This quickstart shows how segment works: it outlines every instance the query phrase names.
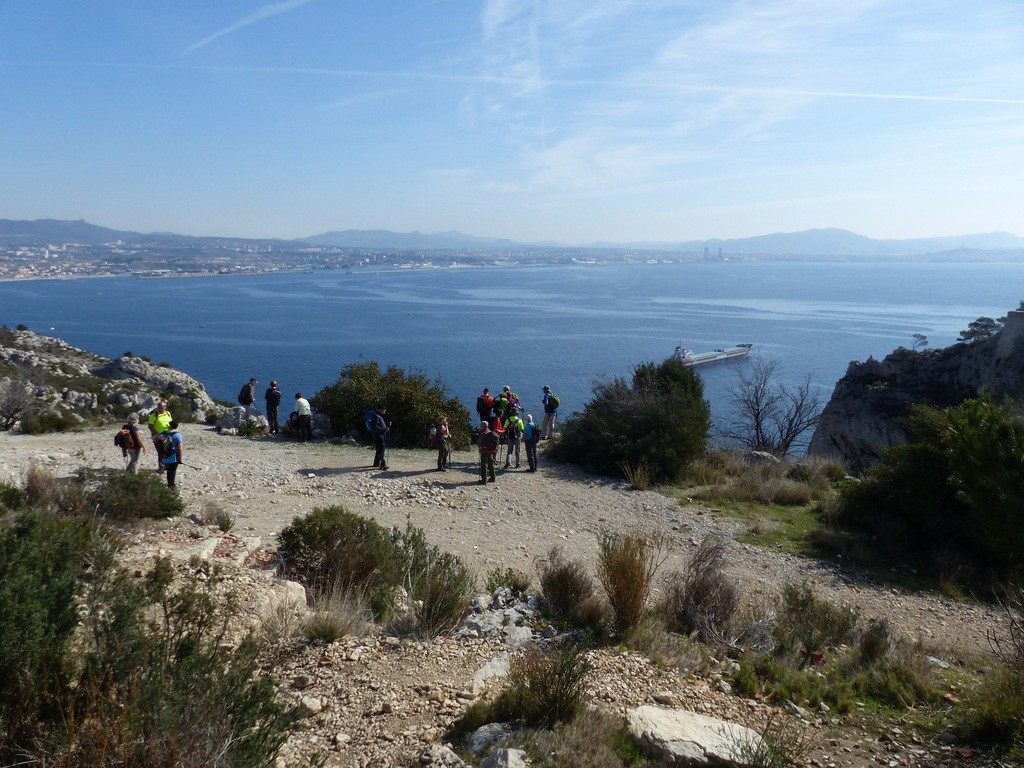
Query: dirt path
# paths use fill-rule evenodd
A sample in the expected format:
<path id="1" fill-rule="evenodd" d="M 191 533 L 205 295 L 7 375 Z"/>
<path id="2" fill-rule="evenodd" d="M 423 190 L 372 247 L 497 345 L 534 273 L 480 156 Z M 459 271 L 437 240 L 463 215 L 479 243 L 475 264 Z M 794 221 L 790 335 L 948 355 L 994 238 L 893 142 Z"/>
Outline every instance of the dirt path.
<path id="1" fill-rule="evenodd" d="M 184 425 L 187 463 L 179 472 L 178 486 L 190 512 L 201 512 L 206 504 L 215 504 L 233 515 L 238 536 L 258 537 L 266 549 L 276 547 L 275 535 L 294 519 L 316 507 L 338 504 L 388 525 L 404 526 L 407 521 L 425 530 L 432 542 L 463 557 L 482 576 L 496 567 L 514 567 L 535 576 L 535 563 L 555 545 L 592 565 L 599 531 L 654 530 L 666 535 L 668 557 L 662 572 L 683 567 L 698 543 L 711 534 L 728 538 L 729 570 L 743 594 L 754 595 L 805 581 L 822 593 L 860 608 L 865 617 L 886 616 L 908 637 L 954 653 L 987 651 L 986 633 L 1003 618 L 989 607 L 872 584 L 869 580 L 838 571 L 834 565 L 761 550 L 735 541 L 736 525 L 698 506 L 684 506 L 658 493 L 631 491 L 622 483 L 586 475 L 568 467 L 542 462 L 540 472 L 500 471 L 497 483 L 480 486 L 473 452 L 456 452 L 450 471 L 437 473 L 433 451 L 391 450 L 386 473 L 371 468 L 372 450 L 360 446 L 222 437 L 203 425 Z M 113 429 L 92 432 L 35 436 L 0 433 L 0 480 L 18 481 L 33 462 L 63 477 L 80 467 L 121 467 L 122 459 L 112 444 Z M 156 466 L 153 450 L 139 462 L 145 467 Z"/>

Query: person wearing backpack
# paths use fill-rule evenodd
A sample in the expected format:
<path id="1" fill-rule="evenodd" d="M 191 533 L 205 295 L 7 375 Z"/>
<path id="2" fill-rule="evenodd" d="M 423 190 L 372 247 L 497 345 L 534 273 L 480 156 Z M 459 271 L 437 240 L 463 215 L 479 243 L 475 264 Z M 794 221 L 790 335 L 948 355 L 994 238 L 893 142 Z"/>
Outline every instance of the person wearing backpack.
<path id="1" fill-rule="evenodd" d="M 532 415 L 528 414 L 524 426 L 523 433 L 529 469 L 528 472 L 536 472 L 538 467 L 537 454 L 537 445 L 540 435 L 540 428 L 534 421 Z"/>
<path id="2" fill-rule="evenodd" d="M 139 416 L 133 413 L 129 416 L 127 421 L 115 437 L 115 445 L 122 449 L 122 455 L 129 460 L 126 466 L 126 471 L 134 474 L 138 472 L 137 465 L 140 454 L 146 452 L 144 441 L 138 432 Z"/>
<path id="3" fill-rule="evenodd" d="M 278 409 L 282 398 L 282 394 L 275 380 L 271 380 L 269 388 L 265 391 L 265 397 L 267 416 L 270 434 L 279 434 L 279 426 Z"/>
<path id="4" fill-rule="evenodd" d="M 479 417 L 480 421 L 490 421 L 492 410 L 495 404 L 494 399 L 489 393 L 489 389 L 485 387 L 480 396 L 478 396 L 476 404 L 476 410 Z"/>
<path id="5" fill-rule="evenodd" d="M 498 452 L 499 446 L 499 437 L 488 425 L 487 421 L 481 421 L 477 443 L 480 455 L 480 471 L 481 475 L 480 484 L 485 484 L 489 482 L 495 482 L 495 456 Z"/>
<path id="6" fill-rule="evenodd" d="M 540 435 L 540 440 L 549 439 L 553 437 L 558 408 L 560 404 L 559 398 L 551 392 L 550 386 L 543 386 L 543 396 L 542 401 L 544 409 L 544 418 L 541 426 Z"/>
<path id="7" fill-rule="evenodd" d="M 155 410 L 150 413 L 148 420 L 148 425 L 157 458 L 158 466 L 158 472 L 165 472 L 165 466 L 161 460 L 160 452 L 159 435 L 168 429 L 173 417 L 168 408 L 166 401 L 159 401 Z"/>
<path id="8" fill-rule="evenodd" d="M 243 385 L 238 396 L 238 403 L 248 410 L 252 406 L 255 401 L 255 385 L 259 382 L 254 378 L 250 378 L 247 384 Z"/>
<path id="9" fill-rule="evenodd" d="M 171 420 L 167 430 L 159 434 L 160 442 L 160 459 L 166 470 L 168 488 L 174 489 L 177 469 L 183 462 L 183 440 L 181 434 L 177 432 L 178 422 Z"/>
<path id="10" fill-rule="evenodd" d="M 508 414 L 503 424 L 503 433 L 505 437 L 506 449 L 506 460 L 503 468 L 507 469 L 510 468 L 512 459 L 513 450 L 515 454 L 515 468 L 520 468 L 520 454 L 521 438 L 523 434 L 524 424 L 522 420 L 516 413 L 514 406 L 510 406 Z"/>

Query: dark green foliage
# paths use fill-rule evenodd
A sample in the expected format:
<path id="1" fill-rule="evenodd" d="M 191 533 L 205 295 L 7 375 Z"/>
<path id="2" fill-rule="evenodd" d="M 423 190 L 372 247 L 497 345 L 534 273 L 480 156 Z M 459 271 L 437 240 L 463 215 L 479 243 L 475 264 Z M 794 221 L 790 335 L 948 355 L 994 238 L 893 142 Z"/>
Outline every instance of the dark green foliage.
<path id="1" fill-rule="evenodd" d="M 80 580 L 96 532 L 93 523 L 84 519 L 68 520 L 30 511 L 22 514 L 9 526 L 0 524 L 0 640 L 0 764 L 9 764 L 6 759 L 15 745 L 31 743 L 44 723 L 54 722 L 59 716 L 62 695 L 71 679 L 66 657 L 71 636 L 78 623 L 77 597 L 80 589 Z"/>
<path id="2" fill-rule="evenodd" d="M 329 416 L 335 434 L 343 435 L 354 429 L 365 435 L 364 412 L 382 405 L 388 409 L 387 419 L 394 423 L 388 440 L 393 447 L 424 447 L 428 428 L 441 413 L 448 417 L 454 447 L 463 448 L 469 445 L 471 426 L 469 412 L 459 400 L 451 396 L 447 386 L 439 379 L 432 382 L 424 373 L 407 372 L 396 366 L 389 366 L 385 372 L 375 360 L 347 364 L 341 371 L 338 382 L 319 391 L 311 400 L 312 407 Z"/>
<path id="3" fill-rule="evenodd" d="M 20 431 L 26 434 L 40 434 L 52 432 L 60 432 L 73 431 L 81 428 L 82 421 L 69 412 L 62 411 L 53 411 L 30 413 L 24 416 L 20 422 Z"/>
<path id="4" fill-rule="evenodd" d="M 279 534 L 279 550 L 289 574 L 317 593 L 332 591 L 366 596 L 375 620 L 389 619 L 395 610 L 395 592 L 402 586 L 419 605 L 412 619 L 411 631 L 433 636 L 454 627 L 465 612 L 473 585 L 469 571 L 459 558 L 429 545 L 422 530 L 409 526 L 404 530 L 384 528 L 374 521 L 336 507 L 315 509 L 304 517 L 297 518 Z"/>
<path id="5" fill-rule="evenodd" d="M 860 617 L 857 610 L 849 606 L 837 604 L 817 596 L 807 583 L 800 585 L 788 584 L 784 586 L 778 613 L 777 638 L 782 648 L 804 647 L 807 656 L 814 650 L 831 648 L 851 642 Z"/>
<path id="6" fill-rule="evenodd" d="M 631 384 L 620 377 L 595 385 L 593 399 L 586 404 L 582 413 L 574 414 L 563 425 L 561 440 L 552 449 L 554 458 L 579 465 L 589 472 L 623 477 L 627 470 L 643 467 L 652 482 L 672 482 L 679 479 L 688 463 L 703 454 L 707 443 L 710 420 L 709 403 L 704 399 L 701 379 L 694 371 L 670 359 L 658 365 L 644 362 L 635 369 Z"/>
<path id="7" fill-rule="evenodd" d="M 999 579 L 1024 565 L 1024 466 L 1019 458 L 1024 454 L 1024 426 L 1010 404 L 997 405 L 986 391 L 978 397 L 944 410 L 915 405 L 909 418 L 910 442 L 886 449 L 882 463 L 867 474 L 862 483 L 844 484 L 836 522 L 845 529 L 862 533 L 886 554 L 941 557 L 934 565 L 939 575 L 950 577 L 951 564 L 963 561 L 972 567 L 961 571 L 981 570 Z"/>
<path id="8" fill-rule="evenodd" d="M 192 410 L 190 399 L 179 397 L 168 392 L 163 392 L 160 398 L 166 401 L 168 410 L 179 423 L 193 423 L 197 421 L 197 414 Z"/>
<path id="9" fill-rule="evenodd" d="M 968 328 L 960 332 L 957 340 L 963 342 L 973 343 L 987 339 L 991 337 L 1001 329 L 1005 318 L 1001 318 L 997 320 L 990 317 L 983 316 L 969 323 Z"/>
<path id="10" fill-rule="evenodd" d="M 157 476 L 147 473 L 134 474 L 115 470 L 80 470 L 75 477 L 87 498 L 88 507 L 97 514 L 112 519 L 124 520 L 142 518 L 158 518 L 173 517 L 182 514 L 185 508 L 184 502 Z"/>
<path id="11" fill-rule="evenodd" d="M 21 509 L 27 505 L 27 495 L 24 490 L 17 486 L 2 482 L 0 482 L 0 516 L 5 511 L 16 511 Z"/>
<path id="12" fill-rule="evenodd" d="M 289 575 L 316 591 L 334 590 L 366 593 L 376 619 L 384 618 L 393 607 L 392 588 L 402 583 L 405 564 L 396 549 L 392 533 L 374 521 L 355 514 L 339 506 L 317 508 L 304 517 L 298 517 L 279 534 L 279 549 Z"/>

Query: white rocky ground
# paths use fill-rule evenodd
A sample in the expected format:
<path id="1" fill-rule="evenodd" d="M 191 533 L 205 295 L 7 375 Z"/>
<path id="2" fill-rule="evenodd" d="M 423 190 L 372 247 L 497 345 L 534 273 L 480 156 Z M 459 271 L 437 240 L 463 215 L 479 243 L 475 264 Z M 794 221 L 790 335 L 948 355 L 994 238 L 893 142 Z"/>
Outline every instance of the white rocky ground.
<path id="1" fill-rule="evenodd" d="M 204 425 L 183 425 L 187 466 L 179 470 L 179 488 L 190 512 L 200 516 L 211 501 L 234 516 L 235 527 L 228 536 L 188 519 L 143 524 L 132 538 L 136 558 L 162 550 L 183 556 L 200 551 L 231 568 L 235 584 L 251 601 L 254 624 L 275 588 L 270 563 L 276 534 L 292 520 L 318 506 L 339 504 L 389 526 L 410 523 L 425 530 L 431 542 L 460 555 L 483 577 L 497 566 L 517 568 L 535 577 L 535 564 L 556 544 L 592 566 L 599 531 L 641 530 L 665 533 L 669 546 L 663 572 L 683 567 L 698 543 L 713 533 L 727 537 L 731 574 L 748 597 L 774 592 L 787 582 L 808 582 L 818 593 L 858 606 L 865 617 L 885 616 L 908 638 L 921 640 L 934 656 L 952 660 L 988 651 L 987 632 L 1003 623 L 1000 614 L 989 607 L 875 585 L 868 579 L 837 570 L 833 565 L 765 551 L 734 541 L 735 524 L 698 505 L 686 506 L 655 492 L 632 492 L 624 484 L 584 475 L 570 468 L 543 462 L 541 472 L 505 471 L 494 484 L 479 486 L 474 453 L 456 453 L 451 471 L 438 473 L 433 451 L 390 451 L 388 472 L 371 469 L 372 450 L 359 446 L 223 437 Z M 285 747 L 282 763 L 292 765 L 315 749 L 327 755 L 329 766 L 412 765 L 426 744 L 436 741 L 474 693 L 464 690 L 479 668 L 503 649 L 492 640 L 467 636 L 424 644 L 379 637 L 352 639 L 326 647 L 305 647 L 290 653 L 277 671 L 284 695 L 315 711 Z M 595 656 L 594 702 L 619 715 L 629 706 L 675 701 L 686 707 L 759 728 L 772 709 L 721 691 L 715 680 L 662 669 L 635 655 L 604 650 Z M 36 436 L 0 433 L 0 480 L 18 481 L 33 462 L 63 477 L 80 467 L 122 467 L 120 452 L 111 444 L 115 428 L 100 431 Z M 830 712 L 808 715 L 819 735 L 814 765 L 928 765 L 952 754 L 950 747 L 915 743 L 895 725 L 885 734 L 852 731 Z M 142 465 L 156 467 L 152 448 Z"/>

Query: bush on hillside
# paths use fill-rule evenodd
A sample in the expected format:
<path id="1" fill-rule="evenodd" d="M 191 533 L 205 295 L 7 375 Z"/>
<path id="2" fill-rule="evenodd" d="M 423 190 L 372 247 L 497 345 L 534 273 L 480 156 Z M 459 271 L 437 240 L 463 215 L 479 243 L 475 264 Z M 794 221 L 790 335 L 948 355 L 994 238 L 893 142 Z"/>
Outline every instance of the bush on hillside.
<path id="1" fill-rule="evenodd" d="M 80 470 L 76 475 L 76 482 L 86 497 L 89 506 L 97 514 L 112 519 L 124 520 L 143 518 L 162 518 L 178 516 L 184 512 L 185 504 L 158 476 L 147 473 L 135 474 L 117 470 Z"/>
<path id="2" fill-rule="evenodd" d="M 666 360 L 659 365 L 645 363 L 636 367 L 630 384 L 620 377 L 594 385 L 594 398 L 585 405 L 583 412 L 570 416 L 563 425 L 561 439 L 552 449 L 554 458 L 579 465 L 588 472 L 623 477 L 630 471 L 643 467 L 652 482 L 672 482 L 678 480 L 689 463 L 705 453 L 710 425 L 710 406 L 704 398 L 702 381 L 694 371 L 672 360 Z"/>
<path id="3" fill-rule="evenodd" d="M 425 447 L 428 427 L 442 414 L 447 416 L 455 448 L 463 448 L 469 445 L 471 426 L 469 412 L 459 400 L 451 396 L 447 386 L 439 379 L 432 382 L 424 373 L 407 372 L 396 366 L 390 366 L 383 372 L 376 360 L 345 365 L 337 382 L 317 392 L 311 400 L 312 407 L 329 417 L 335 434 L 342 435 L 355 430 L 365 435 L 364 412 L 382 405 L 388 409 L 388 419 L 394 423 L 388 439 L 393 447 Z"/>
<path id="4" fill-rule="evenodd" d="M 403 531 L 397 528 L 387 529 L 373 521 L 336 506 L 316 509 L 304 517 L 298 517 L 279 534 L 279 549 L 289 575 L 304 584 L 317 596 L 331 592 L 365 596 L 376 621 L 391 619 L 398 607 L 395 594 L 405 588 L 412 601 L 412 613 L 399 618 L 401 627 L 419 635 L 434 635 L 452 628 L 464 615 L 474 585 L 469 570 L 458 557 L 429 545 L 422 530 L 409 526 Z"/>
<path id="5" fill-rule="evenodd" d="M 1024 454 L 1024 424 L 1010 403 L 996 404 L 987 391 L 946 410 L 916 405 L 909 416 L 910 441 L 885 450 L 881 464 L 869 471 L 861 483 L 845 483 L 835 523 L 841 527 L 859 533 L 883 553 L 932 558 L 937 575 L 948 577 L 964 573 L 976 570 L 999 579 L 1024 566 L 1024 471 L 1019 457 Z"/>
<path id="6" fill-rule="evenodd" d="M 33 743 L 42 728 L 59 720 L 61 700 L 72 680 L 67 665 L 71 637 L 79 623 L 78 604 L 82 577 L 96 533 L 95 525 L 87 519 L 60 519 L 32 510 L 19 515 L 10 525 L 0 525 L 0 608 L 0 764 L 8 765 L 7 759 L 16 754 L 15 746 Z"/>

